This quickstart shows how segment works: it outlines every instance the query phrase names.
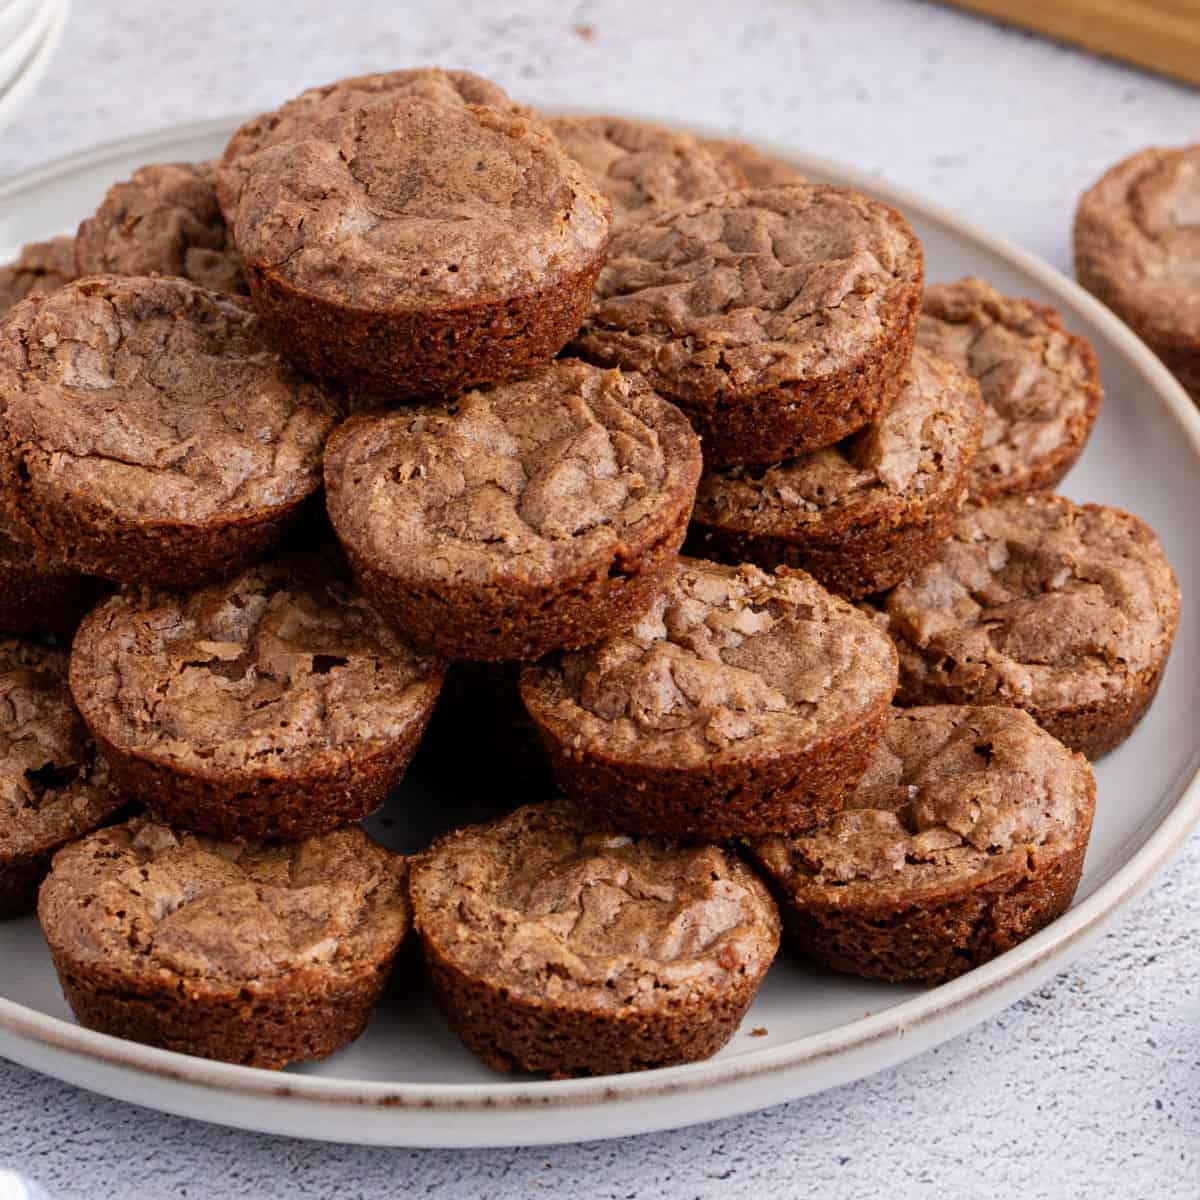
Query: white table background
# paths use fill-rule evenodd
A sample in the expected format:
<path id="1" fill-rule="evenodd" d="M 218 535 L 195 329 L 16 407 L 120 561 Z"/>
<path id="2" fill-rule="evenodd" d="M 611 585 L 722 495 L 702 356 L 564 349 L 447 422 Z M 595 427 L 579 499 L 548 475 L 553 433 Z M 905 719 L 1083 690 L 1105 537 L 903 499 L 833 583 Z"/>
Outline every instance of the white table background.
<path id="1" fill-rule="evenodd" d="M 0 176 L 106 140 L 186 121 L 271 106 L 305 86 L 362 71 L 428 63 L 468 67 L 494 78 L 522 101 L 673 116 L 794 144 L 916 188 L 1069 269 L 1069 229 L 1076 196 L 1109 164 L 1142 145 L 1200 140 L 1200 93 L 915 0 L 446 0 L 423 3 L 76 0 L 65 40 L 49 72 L 14 126 L 0 131 Z M 922 1058 L 855 1085 L 752 1116 L 662 1135 L 564 1148 L 472 1152 L 367 1150 L 261 1137 L 171 1118 L 96 1097 L 0 1061 L 0 1165 L 21 1168 L 58 1197 L 368 1197 L 388 1195 L 526 1200 L 542 1194 L 572 1197 L 848 1196 L 1049 1197 L 1200 1197 L 1200 839 L 1194 837 L 1183 856 L 1121 924 L 1066 974 L 994 1020 Z"/>

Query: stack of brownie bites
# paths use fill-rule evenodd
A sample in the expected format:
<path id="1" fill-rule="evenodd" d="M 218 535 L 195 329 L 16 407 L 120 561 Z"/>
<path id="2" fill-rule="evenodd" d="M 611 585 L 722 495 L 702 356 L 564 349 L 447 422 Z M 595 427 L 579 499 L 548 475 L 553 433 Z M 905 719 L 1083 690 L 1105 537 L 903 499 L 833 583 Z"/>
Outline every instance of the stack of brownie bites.
<path id="1" fill-rule="evenodd" d="M 327 1055 L 360 1033 L 412 926 L 441 1009 L 467 1046 L 491 1066 L 567 1076 L 674 1064 L 714 1054 L 734 1033 L 786 934 L 793 950 L 835 970 L 888 980 L 944 981 L 1004 951 L 1064 911 L 1079 880 L 1096 796 L 1089 760 L 1125 739 L 1155 694 L 1180 613 L 1176 581 L 1155 535 L 1133 515 L 1052 494 L 1085 445 L 1102 397 L 1093 353 L 1051 310 L 969 279 L 925 288 L 920 242 L 901 214 L 863 194 L 815 183 L 746 147 L 609 117 L 542 119 L 475 75 L 419 68 L 315 88 L 238 129 L 219 163 L 148 165 L 114 187 L 74 238 L 28 248 L 0 279 L 8 312 L 0 328 L 1 737 L 0 910 L 37 913 L 69 1003 L 86 1026 L 190 1053 L 268 1067 Z M 486 794 L 491 818 L 453 831 L 410 858 L 378 845 L 355 823 L 383 804 L 411 762 L 437 705 L 421 757 Z"/>

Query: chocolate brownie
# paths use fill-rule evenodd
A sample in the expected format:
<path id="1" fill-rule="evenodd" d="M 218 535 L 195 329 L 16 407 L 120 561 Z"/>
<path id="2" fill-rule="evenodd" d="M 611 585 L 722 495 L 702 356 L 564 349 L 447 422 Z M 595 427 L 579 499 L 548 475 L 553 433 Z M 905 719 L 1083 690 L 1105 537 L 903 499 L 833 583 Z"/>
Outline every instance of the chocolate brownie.
<path id="1" fill-rule="evenodd" d="M 76 703 L 109 763 L 115 783 L 177 827 L 222 837 L 305 838 L 362 817 L 380 805 L 406 769 L 435 703 L 443 676 L 443 664 L 411 650 L 355 591 L 317 560 L 293 559 L 252 567 L 233 579 L 185 596 L 128 590 L 99 605 L 80 626 L 72 650 L 70 680 Z"/>
<path id="2" fill-rule="evenodd" d="M 1180 593 L 1173 571 L 1155 534 L 1139 519 L 1115 508 L 1077 504 L 1050 493 L 1004 498 L 985 506 L 970 504 L 935 559 L 890 593 L 886 601 L 887 625 L 900 653 L 901 704 L 1007 704 L 1022 708 L 1067 745 L 1094 759 L 1126 739 L 1153 699 L 1168 657 L 1180 614 Z"/>
<path id="3" fill-rule="evenodd" d="M 523 669 L 521 694 L 545 741 L 563 789 L 616 828 L 633 833 L 715 840 L 804 830 L 835 811 L 864 768 L 896 688 L 896 656 L 885 634 L 867 617 L 799 571 L 770 575 L 748 564 L 737 568 L 682 558 L 668 589 L 635 626 L 586 650 L 564 653 Z"/>
<path id="4" fill-rule="evenodd" d="M 1103 394 L 1096 358 L 1088 341 L 1066 331 L 1056 310 L 1032 301 L 1004 296 L 983 280 L 968 278 L 955 282 L 927 287 L 916 340 L 979 380 L 985 405 L 983 442 L 974 465 L 970 491 L 978 497 L 990 497 L 1054 488 L 1081 455 L 1099 411 Z"/>
<path id="5" fill-rule="evenodd" d="M 309 88 L 277 109 L 259 115 L 246 122 L 234 133 L 223 154 L 223 162 L 228 164 L 273 145 L 304 138 L 315 127 L 330 117 L 411 96 L 452 108 L 462 108 L 468 105 L 490 106 L 513 114 L 527 115 L 527 110 L 517 104 L 496 84 L 468 71 L 429 67 L 404 69 L 345 78 L 326 85 Z"/>
<path id="6" fill-rule="evenodd" d="M 0 319 L 19 302 L 35 291 L 48 295 L 76 278 L 74 238 L 60 237 L 47 241 L 27 244 L 14 262 L 0 267 Z"/>
<path id="7" fill-rule="evenodd" d="M 1095 805 L 1095 781 L 1087 761 L 1044 731 L 1025 713 L 1010 707 L 935 706 L 893 711 L 885 724 L 883 738 L 857 788 L 830 822 L 804 837 L 768 839 L 753 845 L 753 854 L 780 900 L 785 927 L 803 952 L 835 970 L 881 979 L 941 982 L 974 968 L 1031 936 L 1067 909 L 1079 882 Z"/>
<path id="8" fill-rule="evenodd" d="M 354 825 L 289 846 L 240 840 L 223 842 L 175 830 L 147 816 L 99 832 L 60 851 L 42 889 L 38 907 L 41 925 L 68 1002 L 81 1025 L 104 1033 L 184 1053 L 269 1069 L 326 1057 L 361 1034 L 410 924 L 405 860 L 374 842 Z"/>
<path id="9" fill-rule="evenodd" d="M 79 280 L 48 297 L 32 296 L 19 305 L 0 328 L 0 513 L 17 539 L 53 569 L 181 588 L 229 573 L 270 546 L 307 499 L 319 489 L 323 441 L 341 414 L 337 398 L 302 377 L 266 344 L 259 321 L 245 303 L 180 279 L 102 276 Z"/>
<path id="10" fill-rule="evenodd" d="M 464 395 L 450 408 L 417 407 L 378 416 L 353 416 L 331 436 L 324 461 L 329 514 L 365 593 L 408 639 L 453 658 L 499 661 L 534 658 L 560 647 L 585 645 L 624 628 L 639 617 L 665 585 L 684 535 L 701 467 L 698 442 L 681 413 L 651 390 L 641 378 L 562 359 L 530 379 Z"/>
<path id="11" fill-rule="evenodd" d="M 136 171 L 130 179 L 112 186 L 95 214 L 81 223 L 75 243 L 76 262 L 80 274 L 164 275 L 184 277 L 205 288 L 233 294 L 248 294 L 240 260 L 215 195 L 216 163 L 149 164 Z"/>
<path id="12" fill-rule="evenodd" d="M 922 248 L 906 221 L 895 211 L 858 193 L 823 185 L 795 185 L 728 193 L 687 206 L 616 236 L 584 326 L 571 346 L 580 356 L 603 365 L 642 371 L 655 388 L 684 408 L 701 437 L 707 467 L 775 463 L 831 444 L 863 427 L 897 391 L 912 349 L 923 276 Z"/>
<path id="13" fill-rule="evenodd" d="M 1145 149 L 1111 168 L 1081 199 L 1075 221 L 1075 266 L 1079 281 L 1133 328 L 1176 375 L 1195 400 L 1200 401 L 1200 216 L 1200 144 L 1183 147 Z"/>
<path id="14" fill-rule="evenodd" d="M 963 503 L 982 429 L 983 405 L 976 382 L 937 355 L 916 348 L 899 392 L 864 430 L 835 445 L 770 467 L 732 467 L 708 472 L 701 481 L 688 542 L 690 553 L 734 564 L 749 561 L 766 568 L 784 565 L 802 567 L 832 591 L 852 599 L 886 590 L 931 558 L 948 534 Z"/>
<path id="15" fill-rule="evenodd" d="M 726 154 L 714 152 L 695 137 L 654 124 L 611 116 L 551 117 L 546 123 L 569 155 L 579 162 L 612 204 L 614 232 L 635 226 L 663 213 L 703 198 L 745 186 L 749 182 L 742 170 Z"/>
<path id="16" fill-rule="evenodd" d="M 701 145 L 720 159 L 727 167 L 741 173 L 750 187 L 760 188 L 809 182 L 801 171 L 786 161 L 764 154 L 752 145 L 738 140 L 710 138 L 701 138 Z"/>
<path id="17" fill-rule="evenodd" d="M 455 107 L 411 96 L 329 117 L 298 138 L 236 159 L 223 170 L 223 183 L 236 210 L 233 229 L 255 305 L 279 345 L 304 369 L 392 399 L 451 397 L 473 386 L 523 377 L 553 358 L 579 326 L 607 250 L 610 205 L 547 131 L 523 117 L 478 104 Z"/>
<path id="18" fill-rule="evenodd" d="M 714 1054 L 734 1033 L 777 951 L 780 918 L 764 886 L 739 859 L 714 846 L 684 846 L 620 835 L 564 801 L 525 807 L 498 821 L 454 832 L 412 862 L 411 885 L 413 916 L 441 1008 L 467 1046 L 494 1069 L 544 1072 L 556 1077 L 624 1072 L 700 1060 Z"/>
<path id="19" fill-rule="evenodd" d="M 84 615 L 109 588 L 106 581 L 73 573 L 40 568 L 31 558 L 30 550 L 0 533 L 0 631 L 19 634 L 48 634 L 69 638 Z"/>
<path id="20" fill-rule="evenodd" d="M 95 748 L 72 703 L 67 684 L 67 655 L 64 651 L 8 638 L 0 638 L 0 919 L 23 915 L 34 910 L 40 883 L 56 850 L 109 820 L 125 805 L 124 797 L 109 788 L 106 768 L 96 759 Z"/>

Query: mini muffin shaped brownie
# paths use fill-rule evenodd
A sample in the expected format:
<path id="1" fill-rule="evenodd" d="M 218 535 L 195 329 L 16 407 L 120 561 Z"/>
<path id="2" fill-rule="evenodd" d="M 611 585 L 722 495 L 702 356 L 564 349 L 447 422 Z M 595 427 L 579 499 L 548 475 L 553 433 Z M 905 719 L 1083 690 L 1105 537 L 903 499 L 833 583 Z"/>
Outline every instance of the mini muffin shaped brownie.
<path id="1" fill-rule="evenodd" d="M 737 568 L 682 558 L 669 587 L 636 626 L 592 648 L 553 657 L 522 671 L 522 696 L 545 741 L 563 789 L 616 828 L 638 833 L 714 840 L 805 830 L 838 809 L 864 768 L 896 688 L 896 652 L 882 631 L 867 617 L 799 571 L 775 576 L 748 565 Z"/>
<path id="2" fill-rule="evenodd" d="M 216 163 L 149 164 L 136 171 L 130 179 L 112 186 L 95 215 L 82 222 L 74 245 L 79 274 L 160 275 L 178 276 L 221 293 L 245 294 L 248 290 L 228 227 L 218 205 L 215 192 Z"/>
<path id="3" fill-rule="evenodd" d="M 779 913 L 762 883 L 735 857 L 714 846 L 685 846 L 618 835 L 565 801 L 525 807 L 498 821 L 454 832 L 413 861 L 411 881 L 413 916 L 442 1010 L 466 1045 L 492 1068 L 544 1072 L 556 1077 L 625 1072 L 700 1060 L 713 1054 L 732 1037 L 778 949 Z"/>
<path id="4" fill-rule="evenodd" d="M 111 819 L 126 801 L 109 787 L 106 769 L 97 762 L 94 747 L 72 703 L 67 684 L 67 653 L 59 650 L 0 637 L 0 919 L 33 911 L 40 883 L 56 850 Z"/>
<path id="5" fill-rule="evenodd" d="M 319 489 L 323 440 L 341 415 L 337 400 L 296 373 L 264 340 L 259 321 L 244 303 L 180 279 L 102 276 L 77 281 L 48 297 L 34 296 L 21 303 L 0 329 L 0 509 L 15 537 L 56 570 L 73 570 L 123 581 L 183 588 L 228 573 L 269 547 L 308 497 Z"/>
<path id="6" fill-rule="evenodd" d="M 694 137 L 652 124 L 611 116 L 553 117 L 546 122 L 568 155 L 578 161 L 612 204 L 614 231 L 622 230 L 694 201 L 746 185 L 749 181 L 740 168 L 725 155 L 715 152 Z"/>
<path id="7" fill-rule="evenodd" d="M 48 634 L 69 638 L 85 614 L 110 587 L 106 581 L 73 573 L 43 568 L 33 561 L 29 549 L 0 534 L 0 632 L 23 634 Z"/>
<path id="8" fill-rule="evenodd" d="M 936 706 L 892 711 L 885 725 L 883 738 L 857 789 L 828 823 L 804 837 L 767 839 L 754 845 L 753 853 L 780 900 L 785 926 L 801 950 L 832 969 L 875 978 L 940 982 L 972 969 L 1029 937 L 1067 909 L 1079 881 L 1094 812 L 1095 782 L 1086 760 L 1043 731 L 1026 713 L 1007 707 Z"/>
<path id="9" fill-rule="evenodd" d="M 82 1025 L 107 1034 L 188 1054 L 264 1068 L 326 1057 L 361 1034 L 410 924 L 405 860 L 372 841 L 361 829 L 351 826 L 292 845 L 215 840 L 178 831 L 147 817 L 98 832 L 58 853 L 37 905 L 41 924 L 68 1003 Z"/>
<path id="10" fill-rule="evenodd" d="M 592 362 L 644 372 L 653 386 L 684 408 L 702 439 L 706 466 L 773 463 L 832 444 L 865 425 L 898 389 L 911 353 L 923 276 L 922 248 L 904 219 L 889 207 L 848 190 L 821 185 L 797 185 L 728 193 L 690 205 L 618 235 L 597 285 L 594 302 L 572 349 Z"/>
<path id="11" fill-rule="evenodd" d="M 720 159 L 725 166 L 741 173 L 750 187 L 761 188 L 804 183 L 809 182 L 801 171 L 786 161 L 764 154 L 752 145 L 738 140 L 701 138 L 701 145 Z"/>
<path id="12" fill-rule="evenodd" d="M 46 242 L 32 243 L 24 246 L 17 260 L 0 267 L 0 319 L 19 302 L 35 291 L 50 295 L 76 278 L 74 238 L 60 237 Z"/>
<path id="13" fill-rule="evenodd" d="M 967 278 L 954 283 L 932 285 L 926 289 L 917 341 L 979 380 L 985 405 L 983 440 L 971 478 L 971 493 L 986 498 L 1053 488 L 1081 455 L 1099 411 L 1103 395 L 1097 362 L 1089 342 L 1066 331 L 1056 311 L 1033 301 L 1005 297 L 981 279 Z"/>
<path id="14" fill-rule="evenodd" d="M 325 462 L 327 503 L 333 524 L 364 590 L 409 639 L 454 658 L 500 661 L 534 658 L 560 647 L 586 645 L 632 624 L 665 586 L 686 528 L 701 467 L 698 441 L 680 412 L 649 389 L 641 378 L 562 359 L 530 379 L 464 395 L 450 409 L 422 408 L 349 419 L 331 436 Z"/>
<path id="15" fill-rule="evenodd" d="M 522 377 L 552 359 L 579 326 L 608 245 L 609 204 L 546 130 L 522 117 L 479 105 L 454 107 L 410 96 L 331 117 L 297 139 L 237 159 L 224 170 L 225 185 L 236 194 L 235 236 L 256 307 L 279 343 L 301 367 L 392 399 L 450 397 L 472 386 Z"/>
<path id="16" fill-rule="evenodd" d="M 70 681 L 75 700 L 110 765 L 114 782 L 176 826 L 222 837 L 304 838 L 362 817 L 381 804 L 410 761 L 437 698 L 443 665 L 409 649 L 358 594 L 315 561 L 296 559 L 252 567 L 228 582 L 213 585 L 187 596 L 127 591 L 98 606 L 80 627 L 72 650 Z"/>
<path id="17" fill-rule="evenodd" d="M 921 349 L 915 351 L 899 393 L 866 428 L 841 443 L 768 468 L 734 467 L 709 472 L 701 481 L 688 544 L 690 552 L 734 564 L 749 561 L 766 568 L 784 565 L 802 567 L 835 593 L 855 598 L 885 590 L 931 558 L 949 533 L 963 502 L 982 427 L 982 403 L 976 382 L 943 360 Z"/>
<path id="18" fill-rule="evenodd" d="M 1181 609 L 1178 584 L 1157 537 L 1142 521 L 1122 511 L 1042 493 L 968 506 L 953 533 L 932 562 L 888 594 L 885 617 L 901 658 L 900 703 L 1005 704 L 1023 708 L 1065 744 L 1095 759 L 1127 738 L 1153 699 L 1170 651 Z"/>
<path id="19" fill-rule="evenodd" d="M 279 108 L 254 117 L 236 131 L 224 151 L 223 161 L 228 164 L 270 146 L 303 138 L 314 128 L 330 117 L 411 96 L 450 108 L 461 108 L 471 105 L 489 106 L 511 113 L 525 113 L 498 85 L 470 72 L 429 67 L 405 69 L 346 78 L 330 84 L 309 88 Z"/>
<path id="20" fill-rule="evenodd" d="M 1175 149 L 1151 148 L 1131 156 L 1108 171 L 1081 199 L 1075 222 L 1075 267 L 1080 282 L 1128 323 L 1154 350 L 1196 400 L 1200 402 L 1200 216 L 1200 144 Z"/>

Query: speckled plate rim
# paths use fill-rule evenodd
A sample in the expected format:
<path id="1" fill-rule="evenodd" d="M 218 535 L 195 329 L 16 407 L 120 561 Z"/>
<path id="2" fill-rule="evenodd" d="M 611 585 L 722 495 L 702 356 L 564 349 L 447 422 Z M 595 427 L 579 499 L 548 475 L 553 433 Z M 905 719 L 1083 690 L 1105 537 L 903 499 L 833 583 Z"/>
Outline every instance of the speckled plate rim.
<path id="1" fill-rule="evenodd" d="M 870 1016 L 775 1047 L 673 1068 L 581 1080 L 502 1082 L 491 1084 L 403 1084 L 276 1073 L 200 1059 L 99 1034 L 0 997 L 0 1055 L 80 1086 L 168 1112 L 255 1130 L 326 1140 L 407 1146 L 486 1146 L 544 1144 L 646 1132 L 752 1111 L 861 1078 L 943 1042 L 1007 1006 L 1076 956 L 1165 867 L 1200 820 L 1200 744 L 1164 796 L 1171 807 L 1137 850 L 1087 897 L 1039 934 L 967 975 Z M 1101 331 L 1142 376 L 1165 407 L 1200 467 L 1200 411 L 1147 347 L 1106 308 L 1043 260 L 921 196 L 836 162 L 798 153 L 786 146 L 755 140 L 756 148 L 794 164 L 801 172 L 861 189 L 976 244 L 1028 276 Z M 0 202 L 64 175 L 140 152 L 151 162 L 175 142 L 229 133 L 238 121 L 230 117 L 138 136 L 65 157 L 0 183 Z M 728 132 L 671 123 L 703 136 L 728 137 Z M 529 1124 L 535 1112 L 546 1114 L 546 1122 Z"/>

